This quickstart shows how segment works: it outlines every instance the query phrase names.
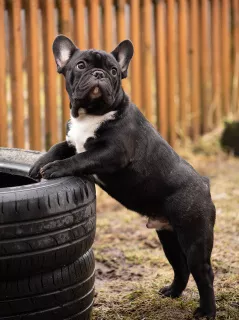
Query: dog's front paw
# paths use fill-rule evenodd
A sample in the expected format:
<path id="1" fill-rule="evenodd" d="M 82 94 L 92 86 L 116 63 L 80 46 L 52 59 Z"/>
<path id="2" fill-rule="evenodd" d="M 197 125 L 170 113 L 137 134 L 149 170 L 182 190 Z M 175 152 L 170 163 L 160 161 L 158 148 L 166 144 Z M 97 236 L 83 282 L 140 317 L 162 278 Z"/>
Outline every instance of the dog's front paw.
<path id="1" fill-rule="evenodd" d="M 51 162 L 51 161 L 47 153 L 46 154 L 40 157 L 33 165 L 30 169 L 28 175 L 32 178 L 36 180 L 40 180 L 42 178 L 41 173 L 41 168 L 45 166 L 47 164 Z"/>
<path id="2" fill-rule="evenodd" d="M 36 180 L 39 180 L 40 178 L 40 166 L 37 165 L 33 165 L 30 170 L 28 174 L 29 176 L 30 177 Z"/>
<path id="3" fill-rule="evenodd" d="M 203 308 L 198 307 L 195 311 L 193 315 L 195 319 L 204 318 L 208 319 L 206 320 L 211 320 L 215 319 L 216 313 L 215 311 L 208 311 L 201 309 Z"/>
<path id="4" fill-rule="evenodd" d="M 41 169 L 46 163 L 39 161 L 37 161 L 30 169 L 28 174 L 29 176 L 30 177 L 36 180 L 40 180 L 41 178 L 41 172 L 40 174 Z"/>
<path id="5" fill-rule="evenodd" d="M 66 165 L 65 165 L 63 160 L 59 160 L 61 161 L 55 161 L 48 164 L 43 167 L 40 171 L 41 174 L 44 179 L 52 179 L 61 177 L 66 176 L 72 175 L 72 171 L 70 167 Z"/>

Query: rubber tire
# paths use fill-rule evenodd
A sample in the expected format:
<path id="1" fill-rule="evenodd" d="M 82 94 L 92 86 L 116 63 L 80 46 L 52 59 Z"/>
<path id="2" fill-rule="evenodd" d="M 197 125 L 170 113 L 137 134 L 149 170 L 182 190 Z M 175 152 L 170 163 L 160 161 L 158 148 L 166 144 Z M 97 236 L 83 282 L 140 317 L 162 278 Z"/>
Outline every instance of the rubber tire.
<path id="1" fill-rule="evenodd" d="M 88 251 L 91 247 L 94 241 L 96 220 L 95 209 L 95 190 L 94 183 L 87 179 L 76 177 L 67 177 L 58 179 L 16 187 L 6 188 L 0 188 L 0 279 L 13 277 L 17 278 L 38 273 L 56 269 L 74 262 L 79 257 Z M 4 149 L 0 148 L 0 171 L 5 172 L 12 172 L 23 175 L 27 175 L 30 167 L 42 153 L 15 149 Z"/>
<path id="2" fill-rule="evenodd" d="M 53 271 L 48 273 L 31 276 L 21 280 L 0 281 L 0 320 L 59 320 L 63 319 L 68 320 L 83 320 L 90 319 L 90 315 L 92 307 L 94 295 L 94 272 L 95 268 L 93 252 L 90 249 L 87 253 L 70 265 Z"/>

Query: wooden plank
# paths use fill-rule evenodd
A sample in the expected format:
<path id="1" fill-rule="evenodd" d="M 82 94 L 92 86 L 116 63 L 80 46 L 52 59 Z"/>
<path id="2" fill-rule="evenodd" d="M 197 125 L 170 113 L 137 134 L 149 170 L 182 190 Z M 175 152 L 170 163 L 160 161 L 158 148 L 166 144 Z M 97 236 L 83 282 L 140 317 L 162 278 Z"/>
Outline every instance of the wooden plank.
<path id="1" fill-rule="evenodd" d="M 126 0 L 117 0 L 116 5 L 116 10 L 117 28 L 117 41 L 120 42 L 124 40 L 125 40 L 126 31 L 125 14 L 125 8 Z"/>
<path id="2" fill-rule="evenodd" d="M 99 49 L 100 45 L 99 32 L 99 0 L 91 0 L 89 3 L 89 46 L 90 48 Z"/>
<path id="3" fill-rule="evenodd" d="M 221 38 L 220 36 L 221 41 L 222 65 L 222 96 L 223 116 L 227 116 L 230 110 L 230 98 L 231 78 L 230 54 L 231 44 L 230 40 L 231 38 L 229 17 L 230 13 L 230 1 L 226 0 L 222 0 L 221 7 Z"/>
<path id="4" fill-rule="evenodd" d="M 31 149 L 40 150 L 42 149 L 41 144 L 41 127 L 40 104 L 40 98 L 39 94 L 40 90 L 39 79 L 40 74 L 39 63 L 39 50 L 38 27 L 38 0 L 32 0 L 30 1 L 26 1 L 26 22 L 27 44 L 27 51 L 26 49 L 27 57 L 28 81 L 28 92 L 29 100 L 28 98 L 29 118 L 29 133 L 30 147 Z"/>
<path id="5" fill-rule="evenodd" d="M 6 94 L 6 49 L 5 34 L 4 13 L 5 6 L 4 5 L 4 0 L 0 0 L 0 48 L 1 46 L 0 55 L 1 66 L 0 71 L 0 146 L 3 147 L 8 145 L 8 133 L 7 135 L 8 129 L 7 109 Z"/>
<path id="6" fill-rule="evenodd" d="M 188 107 L 187 109 L 188 101 L 187 103 L 188 81 L 188 74 L 187 70 L 188 66 L 188 36 L 187 13 L 187 0 L 180 0 L 179 3 L 178 21 L 179 39 L 179 52 L 178 50 L 179 56 L 179 97 L 180 123 L 181 139 L 184 144 L 188 133 L 187 116 Z"/>
<path id="7" fill-rule="evenodd" d="M 232 71 L 233 75 L 232 96 L 232 110 L 234 115 L 239 116 L 239 1 L 237 0 L 232 0 L 232 6 L 233 36 L 233 69 Z"/>
<path id="8" fill-rule="evenodd" d="M 167 139 L 168 128 L 167 109 L 167 81 L 166 58 L 166 36 L 165 13 L 165 5 L 162 0 L 155 3 L 155 42 L 156 48 L 155 46 L 156 52 L 156 82 L 157 90 L 156 88 L 157 110 L 157 118 L 158 128 L 163 138 Z"/>
<path id="9" fill-rule="evenodd" d="M 154 118 L 153 112 L 152 101 L 152 88 L 153 84 L 152 81 L 153 77 L 152 70 L 152 15 L 151 0 L 143 0 L 142 15 L 143 13 L 143 23 L 142 30 L 143 34 L 142 41 L 142 47 L 143 51 L 142 76 L 143 81 L 142 82 L 143 87 L 142 94 L 143 92 L 142 98 L 142 102 L 144 107 L 145 113 L 146 118 L 152 123 Z"/>
<path id="10" fill-rule="evenodd" d="M 167 3 L 167 52 L 168 62 L 167 66 L 168 82 L 168 99 L 169 121 L 169 143 L 174 147 L 176 140 L 176 118 L 175 93 L 175 74 L 176 70 L 175 63 L 175 0 L 168 0 Z"/>
<path id="11" fill-rule="evenodd" d="M 199 15 L 198 0 L 190 0 L 190 19 L 191 41 L 191 83 L 192 81 L 191 90 L 191 101 L 192 123 L 192 138 L 195 142 L 199 135 L 200 123 L 200 100 L 199 71 L 200 73 L 199 64 Z"/>
<path id="12" fill-rule="evenodd" d="M 47 151 L 51 146 L 57 142 L 57 135 L 58 131 L 57 120 L 57 114 L 56 91 L 56 66 L 53 55 L 52 50 L 52 44 L 56 35 L 54 23 L 55 19 L 54 8 L 55 10 L 55 4 L 54 0 L 44 0 L 42 3 L 43 44 L 44 66 L 45 97 L 45 146 Z"/>
<path id="13" fill-rule="evenodd" d="M 141 71 L 140 54 L 141 50 L 140 41 L 140 1 L 138 0 L 130 0 L 130 25 L 131 39 L 133 43 L 134 47 L 134 56 L 131 63 L 131 95 L 132 101 L 136 104 L 138 108 L 142 109 L 141 100 Z"/>
<path id="14" fill-rule="evenodd" d="M 61 33 L 70 38 L 71 38 L 70 29 L 70 4 L 69 0 L 60 0 L 59 4 L 60 14 L 60 33 Z M 68 94 L 66 90 L 65 78 L 62 75 L 61 80 L 61 85 L 62 105 L 62 131 L 61 129 L 62 135 L 62 139 L 64 139 L 66 135 L 66 124 L 70 117 L 70 103 Z"/>
<path id="15" fill-rule="evenodd" d="M 13 139 L 13 147 L 24 148 L 24 112 L 23 89 L 23 67 L 22 38 L 21 15 L 21 0 L 13 0 L 9 4 L 10 6 L 9 11 L 10 29 L 10 33 L 11 59 L 11 78 L 12 100 L 12 117 Z"/>
<path id="16" fill-rule="evenodd" d="M 233 27 L 234 31 L 233 34 L 235 49 L 238 55 L 239 53 L 239 1 L 237 0 L 231 0 L 233 1 L 232 4 L 233 7 L 232 8 L 233 19 L 234 29 Z"/>
<path id="17" fill-rule="evenodd" d="M 237 0 L 232 0 L 232 10 L 233 28 L 233 42 L 234 52 L 238 54 L 239 54 L 239 1 Z"/>
<path id="18" fill-rule="evenodd" d="M 208 120 L 209 90 L 210 83 L 209 76 L 209 72 L 210 50 L 209 44 L 208 11 L 208 0 L 201 0 L 200 13 L 200 56 L 201 78 L 201 88 L 202 110 L 202 119 L 201 117 L 202 126 L 201 124 L 202 133 L 206 133 L 208 130 Z"/>
<path id="19" fill-rule="evenodd" d="M 211 17 L 211 29 L 212 35 L 211 33 L 212 45 L 212 100 L 210 114 L 212 109 L 214 115 L 213 119 L 214 121 L 211 121 L 210 126 L 212 129 L 213 123 L 217 126 L 221 120 L 221 90 L 220 67 L 220 56 L 221 52 L 220 47 L 220 35 L 221 37 L 220 28 L 220 13 L 219 0 L 212 0 Z M 211 113 L 210 116 L 211 118 Z"/>
<path id="20" fill-rule="evenodd" d="M 124 40 L 126 39 L 126 29 L 125 12 L 125 8 L 126 0 L 117 0 L 116 3 L 116 10 L 117 28 L 117 42 L 119 43 Z M 125 91 L 128 92 L 129 92 L 129 82 L 128 78 L 122 81 L 122 85 Z"/>
<path id="21" fill-rule="evenodd" d="M 85 0 L 73 0 L 73 4 L 74 24 L 74 38 L 77 45 L 81 50 L 85 50 L 86 49 L 85 36 L 85 10 L 84 12 L 85 6 Z"/>
<path id="22" fill-rule="evenodd" d="M 112 27 L 113 29 L 112 11 L 113 7 L 112 6 L 112 0 L 104 0 L 103 5 L 103 32 L 104 46 L 104 50 L 108 52 L 111 52 L 113 49 L 113 36 Z"/>

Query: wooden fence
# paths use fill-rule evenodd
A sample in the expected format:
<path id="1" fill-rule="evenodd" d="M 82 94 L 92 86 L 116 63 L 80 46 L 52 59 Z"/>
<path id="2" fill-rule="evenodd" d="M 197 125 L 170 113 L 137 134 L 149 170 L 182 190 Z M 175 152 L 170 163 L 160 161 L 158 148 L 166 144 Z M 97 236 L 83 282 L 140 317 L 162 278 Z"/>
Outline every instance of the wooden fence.
<path id="1" fill-rule="evenodd" d="M 70 36 L 80 48 L 100 48 L 110 52 L 118 42 L 129 37 L 134 44 L 135 52 L 131 65 L 129 78 L 123 81 L 125 90 L 129 93 L 132 99 L 167 140 L 173 145 L 177 139 L 184 141 L 186 137 L 196 140 L 199 136 L 215 128 L 228 116 L 232 113 L 236 118 L 239 113 L 239 0 L 118 0 L 4 0 L 0 1 L 0 145 L 36 149 L 48 149 L 50 145 L 65 138 L 65 123 L 69 117 L 69 103 L 63 78 L 57 74 L 52 52 L 52 43 L 58 32 Z"/>

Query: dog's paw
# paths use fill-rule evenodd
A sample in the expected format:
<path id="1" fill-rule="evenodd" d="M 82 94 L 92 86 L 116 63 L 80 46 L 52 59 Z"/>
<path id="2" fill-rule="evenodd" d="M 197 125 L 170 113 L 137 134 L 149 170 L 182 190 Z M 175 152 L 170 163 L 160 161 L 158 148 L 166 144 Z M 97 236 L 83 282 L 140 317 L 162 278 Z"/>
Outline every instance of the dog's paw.
<path id="1" fill-rule="evenodd" d="M 72 173 L 70 167 L 65 166 L 62 160 L 58 161 L 55 161 L 48 164 L 41 168 L 40 172 L 43 178 L 46 179 L 52 179 L 61 177 L 66 176 L 72 175 Z"/>
<path id="2" fill-rule="evenodd" d="M 41 168 L 42 168 L 46 165 L 51 162 L 50 158 L 49 158 L 48 154 L 44 154 L 46 155 L 41 156 L 33 165 L 30 169 L 28 175 L 32 178 L 36 180 L 40 180 L 42 178 L 41 173 Z"/>
<path id="3" fill-rule="evenodd" d="M 174 288 L 175 287 L 171 285 L 169 286 L 164 287 L 159 290 L 159 294 L 165 297 L 177 298 L 182 294 L 180 293 Z"/>
<path id="4" fill-rule="evenodd" d="M 39 180 L 41 179 L 41 175 L 40 171 L 41 167 L 41 164 L 37 163 L 33 165 L 29 171 L 28 175 L 35 180 Z"/>
<path id="5" fill-rule="evenodd" d="M 197 319 L 204 318 L 208 320 L 212 320 L 215 319 L 216 313 L 215 311 L 208 312 L 199 307 L 194 311 L 193 317 L 194 315 L 194 319 Z"/>

